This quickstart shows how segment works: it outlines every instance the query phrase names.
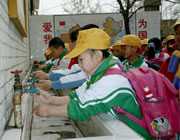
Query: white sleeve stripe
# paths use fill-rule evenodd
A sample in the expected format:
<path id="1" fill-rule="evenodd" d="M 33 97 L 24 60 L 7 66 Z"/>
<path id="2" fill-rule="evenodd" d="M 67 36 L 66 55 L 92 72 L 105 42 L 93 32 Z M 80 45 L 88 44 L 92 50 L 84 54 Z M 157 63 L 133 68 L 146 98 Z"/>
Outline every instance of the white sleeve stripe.
<path id="1" fill-rule="evenodd" d="M 87 77 L 83 71 L 81 71 L 78 73 L 72 74 L 64 76 L 59 79 L 62 84 L 71 82 L 76 81 L 82 80 L 87 78 Z"/>

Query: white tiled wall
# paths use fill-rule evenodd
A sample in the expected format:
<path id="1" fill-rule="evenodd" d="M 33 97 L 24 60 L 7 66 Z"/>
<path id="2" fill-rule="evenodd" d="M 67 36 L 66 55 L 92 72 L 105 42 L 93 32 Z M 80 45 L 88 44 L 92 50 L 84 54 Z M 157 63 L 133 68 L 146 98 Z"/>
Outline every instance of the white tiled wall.
<path id="1" fill-rule="evenodd" d="M 10 72 L 12 70 L 17 69 L 21 69 L 25 72 L 28 69 L 29 65 L 29 49 L 27 45 L 27 39 L 23 39 L 20 35 L 13 23 L 10 20 L 8 16 L 8 8 L 7 4 L 8 0 L 0 0 L 0 137 L 1 137 L 10 114 L 12 107 L 13 86 L 14 81 L 13 76 Z"/>

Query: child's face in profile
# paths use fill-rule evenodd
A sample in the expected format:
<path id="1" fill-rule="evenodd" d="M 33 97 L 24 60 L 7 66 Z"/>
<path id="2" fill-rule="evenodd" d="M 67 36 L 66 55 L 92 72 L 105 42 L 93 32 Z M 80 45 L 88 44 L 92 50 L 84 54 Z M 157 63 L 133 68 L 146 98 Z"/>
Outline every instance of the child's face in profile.
<path id="1" fill-rule="evenodd" d="M 125 56 L 126 46 L 122 45 L 120 46 L 114 46 L 112 50 L 112 54 L 117 57 L 124 57 Z"/>
<path id="2" fill-rule="evenodd" d="M 92 50 L 88 50 L 84 52 L 78 57 L 78 63 L 79 65 L 82 69 L 87 75 L 91 75 L 96 69 L 99 64 L 100 64 L 102 60 L 101 56 L 96 55 L 95 52 L 90 51 Z"/>
<path id="3" fill-rule="evenodd" d="M 125 48 L 125 58 L 129 59 L 136 56 L 137 54 L 137 47 L 132 46 L 128 46 L 128 44 Z"/>
<path id="4" fill-rule="evenodd" d="M 57 48 L 52 48 L 52 57 L 55 59 L 59 58 L 60 54 L 61 55 L 64 50 L 64 48 L 62 47 L 58 47 L 60 48 L 55 49 Z"/>
<path id="5" fill-rule="evenodd" d="M 119 56 L 121 52 L 121 48 L 120 47 L 122 46 L 114 46 L 111 51 L 112 51 L 112 54 L 117 57 Z"/>

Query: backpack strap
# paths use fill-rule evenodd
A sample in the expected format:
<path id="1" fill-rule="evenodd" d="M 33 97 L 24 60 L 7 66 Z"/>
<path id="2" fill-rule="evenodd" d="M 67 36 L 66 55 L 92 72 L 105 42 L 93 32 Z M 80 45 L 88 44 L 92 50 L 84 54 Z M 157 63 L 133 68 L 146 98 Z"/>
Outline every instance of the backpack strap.
<path id="1" fill-rule="evenodd" d="M 118 74 L 119 75 L 123 73 L 121 69 L 117 68 L 111 68 L 109 69 L 108 69 L 105 75 L 107 75 Z"/>
<path id="2" fill-rule="evenodd" d="M 106 75 L 110 75 L 114 74 L 119 75 L 125 75 L 125 70 L 124 72 L 123 65 L 118 61 L 117 65 L 115 66 L 117 67 L 112 67 L 107 70 L 105 74 Z M 125 77 L 126 77 L 127 76 L 125 76 Z"/>
<path id="3" fill-rule="evenodd" d="M 117 107 L 116 107 L 113 109 L 117 112 L 116 113 L 127 116 L 128 118 L 128 119 L 132 120 L 138 124 L 139 124 L 144 128 L 146 128 L 146 126 L 145 122 L 141 121 L 142 120 L 138 118 L 122 109 L 123 108 Z M 127 74 L 123 71 L 122 70 L 121 68 L 110 68 L 106 73 L 106 75 L 121 75 L 127 78 L 128 78 Z"/>

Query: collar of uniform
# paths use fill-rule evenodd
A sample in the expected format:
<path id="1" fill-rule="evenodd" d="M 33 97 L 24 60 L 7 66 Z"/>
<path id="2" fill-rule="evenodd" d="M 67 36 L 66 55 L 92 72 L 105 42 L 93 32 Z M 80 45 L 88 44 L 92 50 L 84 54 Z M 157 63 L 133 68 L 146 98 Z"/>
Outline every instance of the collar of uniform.
<path id="1" fill-rule="evenodd" d="M 61 54 L 60 53 L 59 59 L 61 60 L 67 53 L 67 49 L 65 48 Z"/>
<path id="2" fill-rule="evenodd" d="M 133 63 L 129 63 L 129 61 L 127 59 L 123 61 L 123 67 L 124 71 L 129 71 L 129 69 L 136 68 L 140 67 L 143 63 L 144 62 L 144 58 L 140 56 L 138 57 L 131 62 Z"/>
<path id="3" fill-rule="evenodd" d="M 135 68 L 137 68 L 141 66 L 143 62 L 143 58 L 142 57 L 138 57 L 132 62 L 132 66 Z"/>

